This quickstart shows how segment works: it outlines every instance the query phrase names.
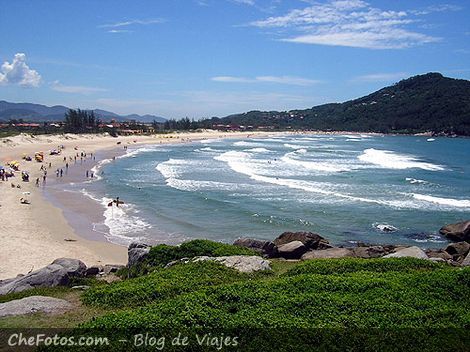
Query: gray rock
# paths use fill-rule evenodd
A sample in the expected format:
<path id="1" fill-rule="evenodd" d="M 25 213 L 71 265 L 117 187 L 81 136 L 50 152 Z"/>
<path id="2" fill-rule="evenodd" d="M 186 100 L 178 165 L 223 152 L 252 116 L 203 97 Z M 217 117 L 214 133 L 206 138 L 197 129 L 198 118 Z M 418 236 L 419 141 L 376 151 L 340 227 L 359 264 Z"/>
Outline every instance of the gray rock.
<path id="1" fill-rule="evenodd" d="M 86 265 L 81 261 L 77 259 L 65 258 L 58 258 L 51 263 L 54 265 L 59 265 L 66 269 L 68 274 L 71 276 L 80 277 L 84 276 L 85 273 L 87 269 Z"/>
<path id="2" fill-rule="evenodd" d="M 238 255 L 236 256 L 212 257 L 204 256 L 196 257 L 192 259 L 193 262 L 206 261 L 213 261 L 218 262 L 226 266 L 226 267 L 233 268 L 241 272 L 248 273 L 259 271 L 271 270 L 270 262 L 258 256 L 244 256 Z"/>
<path id="3" fill-rule="evenodd" d="M 130 244 L 128 248 L 129 249 L 141 248 L 143 249 L 150 248 L 151 246 L 147 244 L 139 242 L 134 242 Z"/>
<path id="4" fill-rule="evenodd" d="M 461 266 L 470 266 L 470 254 L 469 252 L 463 261 L 462 260 Z"/>
<path id="5" fill-rule="evenodd" d="M 278 256 L 278 252 L 277 247 L 273 242 L 264 240 L 260 240 L 248 238 L 240 238 L 236 240 L 232 244 L 236 246 L 248 248 L 258 252 L 271 258 Z"/>
<path id="6" fill-rule="evenodd" d="M 470 241 L 470 220 L 466 221 L 447 225 L 443 227 L 439 230 L 440 233 L 449 239 L 456 242 L 463 241 Z"/>
<path id="7" fill-rule="evenodd" d="M 415 246 L 410 246 L 412 247 L 409 247 L 398 250 L 394 253 L 389 254 L 384 256 L 383 258 L 392 258 L 411 257 L 421 259 L 429 259 L 429 258 L 424 251 L 420 248 Z"/>
<path id="8" fill-rule="evenodd" d="M 304 260 L 324 258 L 336 258 L 353 257 L 354 253 L 352 249 L 348 248 L 329 248 L 331 249 L 320 250 L 316 250 L 310 251 L 304 254 L 301 259 Z"/>
<path id="9" fill-rule="evenodd" d="M 381 246 L 369 246 L 367 247 L 357 247 L 352 249 L 352 252 L 354 257 L 365 258 L 376 258 L 384 256 L 386 253 L 383 247 Z"/>
<path id="10" fill-rule="evenodd" d="M 112 273 L 116 273 L 118 270 L 123 268 L 127 266 L 123 265 L 117 264 L 106 264 L 104 267 L 103 271 L 105 275 L 108 275 Z"/>
<path id="11" fill-rule="evenodd" d="M 144 243 L 134 242 L 129 245 L 128 250 L 128 260 L 127 267 L 131 268 L 129 267 L 135 266 L 142 262 L 147 258 L 150 251 L 151 246 Z"/>
<path id="12" fill-rule="evenodd" d="M 439 250 L 427 250 L 426 253 L 430 259 L 434 258 L 438 258 L 442 259 L 446 261 L 448 260 L 452 260 L 453 258 L 450 254 L 445 251 L 441 249 Z"/>
<path id="13" fill-rule="evenodd" d="M 274 244 L 279 247 L 282 245 L 295 241 L 301 241 L 308 250 L 322 249 L 331 248 L 331 246 L 327 240 L 318 234 L 311 232 L 284 232 L 274 240 Z"/>
<path id="14" fill-rule="evenodd" d="M 0 304 L 0 317 L 23 315 L 40 312 L 51 314 L 55 314 L 62 313 L 73 308 L 72 304 L 65 300 L 51 297 L 39 296 L 32 296 Z"/>
<path id="15" fill-rule="evenodd" d="M 282 245 L 278 246 L 278 250 L 279 256 L 284 258 L 287 259 L 300 259 L 304 253 L 308 252 L 308 248 L 300 241 L 293 241 Z"/>
<path id="16" fill-rule="evenodd" d="M 12 279 L 5 280 L 0 282 L 0 295 L 16 292 L 19 292 L 37 287 L 45 287 L 64 286 L 69 284 L 72 277 L 82 277 L 87 269 L 84 263 L 75 259 L 62 258 L 54 261 L 52 264 L 23 276 Z"/>
<path id="17" fill-rule="evenodd" d="M 437 257 L 430 257 L 429 260 L 435 262 L 448 262 L 445 259 Z"/>
<path id="18" fill-rule="evenodd" d="M 453 243 L 448 245 L 444 250 L 446 252 L 450 255 L 454 257 L 465 257 L 470 250 L 470 244 L 467 242 L 463 241 L 461 242 Z"/>
<path id="19" fill-rule="evenodd" d="M 85 276 L 88 277 L 92 277 L 97 275 L 105 269 L 101 266 L 93 266 L 86 269 Z"/>

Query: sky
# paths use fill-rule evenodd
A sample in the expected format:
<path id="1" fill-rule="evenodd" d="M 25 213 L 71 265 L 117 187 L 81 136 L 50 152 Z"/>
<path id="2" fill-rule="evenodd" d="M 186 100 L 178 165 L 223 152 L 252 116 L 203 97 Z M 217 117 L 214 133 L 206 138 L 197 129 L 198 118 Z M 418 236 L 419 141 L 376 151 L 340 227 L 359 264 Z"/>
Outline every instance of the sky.
<path id="1" fill-rule="evenodd" d="M 151 114 L 172 118 L 196 118 L 220 116 L 253 110 L 281 110 L 302 109 L 329 102 L 340 102 L 359 97 L 408 77 L 429 72 L 439 72 L 453 78 L 470 79 L 470 1 L 410 0 L 316 0 L 98 0 L 65 1 L 59 0 L 0 0 L 0 100 L 78 107 L 83 109 L 98 108 L 122 114 Z"/>

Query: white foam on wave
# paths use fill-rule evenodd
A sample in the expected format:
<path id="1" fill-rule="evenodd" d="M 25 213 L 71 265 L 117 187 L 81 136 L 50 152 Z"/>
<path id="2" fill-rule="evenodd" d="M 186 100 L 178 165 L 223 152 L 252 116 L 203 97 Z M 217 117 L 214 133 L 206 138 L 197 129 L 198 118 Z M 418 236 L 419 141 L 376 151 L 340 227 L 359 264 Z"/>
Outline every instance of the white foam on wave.
<path id="1" fill-rule="evenodd" d="M 419 160 L 414 156 L 399 154 L 395 152 L 386 150 L 379 150 L 372 148 L 367 149 L 358 157 L 361 161 L 373 164 L 379 166 L 383 168 L 396 169 L 402 169 L 417 168 L 425 170 L 434 171 L 441 171 L 446 169 L 443 166 L 425 162 Z"/>
<path id="2" fill-rule="evenodd" d="M 235 172 L 249 176 L 252 180 L 287 187 L 293 189 L 301 190 L 312 193 L 337 197 L 338 198 L 383 205 L 393 205 L 391 202 L 354 196 L 333 191 L 330 189 L 335 189 L 333 184 L 321 182 L 313 182 L 294 179 L 266 176 L 257 174 L 254 170 L 250 162 L 250 155 L 244 152 L 230 151 L 218 156 L 214 159 L 226 162 L 231 169 Z"/>
<path id="3" fill-rule="evenodd" d="M 255 148 L 243 150 L 246 152 L 259 153 L 266 153 L 271 151 L 265 148 L 259 147 L 260 148 Z"/>
<path id="4" fill-rule="evenodd" d="M 446 206 L 460 208 L 470 208 L 470 200 L 466 200 L 449 198 L 435 197 L 435 196 L 413 193 L 412 192 L 412 197 L 419 200 L 436 204 Z"/>
<path id="5" fill-rule="evenodd" d="M 263 147 L 264 145 L 265 144 L 255 142 L 239 141 L 232 144 L 235 146 L 250 147 Z"/>
<path id="6" fill-rule="evenodd" d="M 104 233 L 104 235 L 110 242 L 127 245 L 134 241 L 138 241 L 144 238 L 135 236 L 135 235 L 151 228 L 152 226 L 141 218 L 135 215 L 138 211 L 134 205 L 125 203 L 118 207 L 113 204 L 113 206 L 107 206 L 113 199 L 105 197 L 98 198 L 90 193 L 85 189 L 81 189 L 81 193 L 91 199 L 102 205 L 104 209 L 103 215 L 105 219 L 104 224 L 108 229 L 109 233 Z"/>
<path id="7" fill-rule="evenodd" d="M 194 151 L 216 151 L 216 150 L 210 147 L 205 147 L 203 148 L 197 149 Z"/>
<path id="8" fill-rule="evenodd" d="M 101 174 L 100 176 L 100 171 L 103 166 L 112 162 L 112 159 L 104 159 L 100 161 L 90 170 L 93 173 L 95 180 L 101 180 L 102 178 Z"/>
<path id="9" fill-rule="evenodd" d="M 286 143 L 282 145 L 287 148 L 296 149 L 296 150 L 300 148 L 309 148 L 307 147 L 302 145 Z"/>
<path id="10" fill-rule="evenodd" d="M 187 160 L 175 159 L 170 159 L 166 161 L 161 163 L 160 163 L 156 166 L 156 170 L 158 170 L 162 175 L 165 179 L 176 178 L 180 177 L 181 175 L 181 167 L 182 165 L 186 165 L 189 163 Z"/>
<path id="11" fill-rule="evenodd" d="M 117 157 L 115 159 L 133 158 L 140 154 L 145 153 L 159 151 L 164 152 L 169 150 L 163 148 L 157 145 L 152 147 L 146 146 L 135 149 L 128 149 L 126 153 Z"/>
<path id="12" fill-rule="evenodd" d="M 222 140 L 219 138 L 215 139 L 204 139 L 199 141 L 200 143 L 205 144 L 210 144 L 218 142 L 219 142 Z"/>
<path id="13" fill-rule="evenodd" d="M 405 180 L 407 181 L 411 184 L 428 184 L 429 182 L 424 180 L 412 178 L 407 178 Z"/>
<path id="14" fill-rule="evenodd" d="M 280 159 L 284 162 L 288 164 L 304 168 L 308 170 L 314 171 L 327 172 L 335 172 L 350 171 L 352 168 L 349 166 L 343 164 L 342 166 L 334 163 L 328 162 L 312 161 L 308 161 L 298 160 L 295 155 L 301 154 L 305 154 L 306 150 L 305 149 L 301 149 L 294 152 L 287 153 Z"/>

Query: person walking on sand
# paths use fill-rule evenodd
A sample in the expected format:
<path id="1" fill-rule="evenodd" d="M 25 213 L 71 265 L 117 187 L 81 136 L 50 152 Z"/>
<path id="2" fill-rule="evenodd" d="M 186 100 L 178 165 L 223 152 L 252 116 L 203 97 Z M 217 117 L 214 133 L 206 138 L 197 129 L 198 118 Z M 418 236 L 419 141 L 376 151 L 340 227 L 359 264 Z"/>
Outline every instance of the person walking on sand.
<path id="1" fill-rule="evenodd" d="M 60 177 L 63 177 L 63 169 L 60 169 Z"/>
<path id="2" fill-rule="evenodd" d="M 90 177 L 89 176 L 89 172 L 90 171 L 86 170 L 86 178 Z"/>
<path id="3" fill-rule="evenodd" d="M 36 178 L 36 187 L 40 187 L 39 186 L 40 179 L 38 178 Z"/>
<path id="4" fill-rule="evenodd" d="M 43 185 L 47 184 L 46 183 L 46 180 L 47 176 L 45 173 L 43 176 Z"/>

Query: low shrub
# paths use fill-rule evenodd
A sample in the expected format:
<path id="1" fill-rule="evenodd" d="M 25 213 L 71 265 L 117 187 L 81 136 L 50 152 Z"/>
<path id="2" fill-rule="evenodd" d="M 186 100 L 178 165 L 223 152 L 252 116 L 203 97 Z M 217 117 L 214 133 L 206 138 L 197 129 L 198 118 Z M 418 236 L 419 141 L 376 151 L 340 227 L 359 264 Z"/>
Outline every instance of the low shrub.
<path id="1" fill-rule="evenodd" d="M 427 260 L 412 258 L 381 258 L 373 259 L 351 258 L 342 258 L 338 259 L 314 259 L 306 261 L 297 265 L 285 273 L 286 276 L 294 276 L 302 274 L 320 274 L 325 275 L 349 273 L 362 271 L 375 272 L 387 272 L 394 271 L 403 272 L 426 271 L 441 269 L 452 268 L 447 264 L 434 262 Z"/>
<path id="2" fill-rule="evenodd" d="M 199 262 L 175 265 L 167 269 L 159 269 L 154 272 L 144 276 L 113 283 L 108 285 L 89 289 L 83 294 L 82 299 L 84 303 L 91 305 L 106 307 L 132 307 L 145 305 L 149 303 L 166 299 L 182 294 L 217 285 L 247 280 L 255 276 L 255 275 L 244 274 L 220 264 L 206 261 L 207 262 Z"/>

